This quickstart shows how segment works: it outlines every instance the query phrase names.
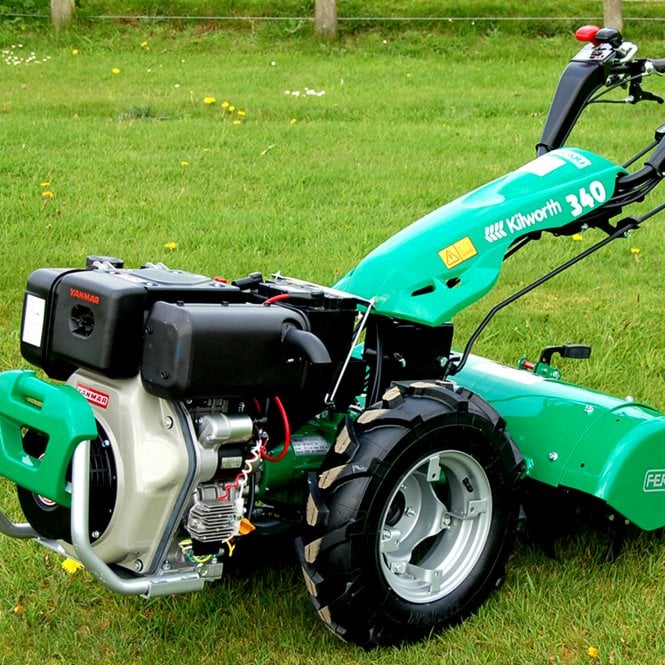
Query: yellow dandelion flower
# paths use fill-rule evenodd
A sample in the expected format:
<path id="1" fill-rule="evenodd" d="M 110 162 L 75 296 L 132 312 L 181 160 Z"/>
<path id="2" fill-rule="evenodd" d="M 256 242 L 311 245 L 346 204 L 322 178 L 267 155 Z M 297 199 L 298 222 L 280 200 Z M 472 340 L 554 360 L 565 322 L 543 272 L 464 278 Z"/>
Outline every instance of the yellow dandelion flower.
<path id="1" fill-rule="evenodd" d="M 583 236 L 581 234 L 577 233 L 573 235 L 572 236 L 572 240 L 577 241 L 581 241 L 583 240 Z"/>
<path id="2" fill-rule="evenodd" d="M 631 251 L 632 254 L 636 255 L 640 253 L 641 251 L 641 249 L 637 247 L 631 247 L 630 251 Z"/>
<path id="3" fill-rule="evenodd" d="M 227 101 L 224 101 L 221 105 L 222 108 L 228 108 L 230 105 L 231 104 Z"/>
<path id="4" fill-rule="evenodd" d="M 242 121 L 238 119 L 237 119 L 233 121 L 233 124 L 236 125 L 241 125 L 242 123 Z"/>
<path id="5" fill-rule="evenodd" d="M 64 571 L 71 575 L 75 574 L 77 571 L 85 567 L 80 563 L 70 558 L 66 558 L 62 563 L 61 566 Z"/>
<path id="6" fill-rule="evenodd" d="M 72 49 L 71 53 L 73 56 L 77 56 L 79 54 L 79 50 L 75 48 L 73 49 Z"/>
<path id="7" fill-rule="evenodd" d="M 140 48 L 148 49 L 149 47 L 148 42 L 144 40 L 145 41 L 142 41 L 140 45 L 142 47 Z"/>
<path id="8" fill-rule="evenodd" d="M 121 71 L 120 68 L 116 67 L 115 66 L 112 70 L 112 72 L 114 75 L 118 75 L 120 72 Z"/>
<path id="9" fill-rule="evenodd" d="M 292 125 L 295 125 L 297 123 L 297 119 L 296 118 L 292 118 L 290 121 L 291 126 Z"/>
<path id="10" fill-rule="evenodd" d="M 203 99 L 203 103 L 206 105 L 212 105 L 216 103 L 216 98 L 212 96 L 208 96 Z"/>
<path id="11" fill-rule="evenodd" d="M 190 165 L 188 161 L 181 161 L 180 164 L 181 166 L 186 167 Z"/>
<path id="12" fill-rule="evenodd" d="M 245 117 L 246 116 L 246 112 L 242 110 L 239 110 L 237 113 L 237 115 L 241 117 Z"/>
<path id="13" fill-rule="evenodd" d="M 596 647 L 590 646 L 587 649 L 587 654 L 592 658 L 597 659 L 599 655 L 599 651 Z"/>
<path id="14" fill-rule="evenodd" d="M 177 243 L 173 241 L 168 241 L 164 246 L 164 248 L 168 251 L 174 251 L 177 247 Z"/>
<path id="15" fill-rule="evenodd" d="M 51 199 L 55 196 L 54 195 L 52 191 L 43 191 L 42 194 L 43 198 L 51 200 L 49 199 Z"/>
<path id="16" fill-rule="evenodd" d="M 48 187 L 50 186 L 50 182 L 43 182 L 39 184 L 41 185 L 39 186 L 44 187 Z"/>
<path id="17" fill-rule="evenodd" d="M 235 110 L 235 106 L 233 105 L 229 105 L 228 107 L 228 111 L 230 112 L 234 112 Z"/>

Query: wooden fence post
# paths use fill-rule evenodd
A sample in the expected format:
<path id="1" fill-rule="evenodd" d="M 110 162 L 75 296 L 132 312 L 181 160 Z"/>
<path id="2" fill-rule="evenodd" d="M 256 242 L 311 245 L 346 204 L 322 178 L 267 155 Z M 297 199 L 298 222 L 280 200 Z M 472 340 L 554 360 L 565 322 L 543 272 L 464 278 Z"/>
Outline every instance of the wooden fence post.
<path id="1" fill-rule="evenodd" d="M 316 0 L 315 7 L 315 29 L 317 34 L 323 37 L 330 38 L 334 38 L 336 34 L 338 21 L 337 17 L 336 0 Z"/>
<path id="2" fill-rule="evenodd" d="M 621 31 L 623 30 L 622 0 L 604 0 L 604 27 L 611 27 Z"/>
<path id="3" fill-rule="evenodd" d="M 51 0 L 51 13 L 53 26 L 57 30 L 63 29 L 68 27 L 72 20 L 74 11 L 74 0 Z"/>

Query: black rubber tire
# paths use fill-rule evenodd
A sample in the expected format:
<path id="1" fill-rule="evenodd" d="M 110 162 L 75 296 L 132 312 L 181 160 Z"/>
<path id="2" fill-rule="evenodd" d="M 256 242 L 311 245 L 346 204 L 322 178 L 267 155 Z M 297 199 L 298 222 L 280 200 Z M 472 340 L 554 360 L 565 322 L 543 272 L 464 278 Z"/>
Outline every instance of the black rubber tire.
<path id="1" fill-rule="evenodd" d="M 382 401 L 366 410 L 355 420 L 349 418 L 319 472 L 310 479 L 310 494 L 307 506 L 308 533 L 297 542 L 299 557 L 312 604 L 329 629 L 344 640 L 368 648 L 416 641 L 464 619 L 481 605 L 493 589 L 501 585 L 520 514 L 519 481 L 523 468 L 522 458 L 505 431 L 503 421 L 491 406 L 465 389 L 452 390 L 451 386 L 422 382 L 390 387 Z M 393 516 L 399 493 L 405 490 L 408 481 L 426 488 L 421 493 L 426 499 L 432 479 L 421 471 L 430 459 L 441 465 L 439 478 L 447 478 L 444 465 L 447 458 L 462 460 L 461 468 L 477 469 L 478 484 L 487 490 L 488 497 L 481 511 L 486 514 L 471 557 L 457 553 L 457 575 L 447 576 L 445 556 L 434 574 L 448 579 L 421 597 L 408 586 L 413 578 L 387 565 L 389 555 L 379 551 L 386 524 L 394 524 L 399 516 Z M 413 568 L 429 575 L 428 564 L 443 552 L 460 552 L 453 539 L 460 540 L 460 528 L 440 527 L 442 531 L 426 541 L 434 554 L 426 554 L 424 568 Z M 463 486 L 474 492 L 470 478 L 463 478 Z M 427 502 L 439 506 L 431 497 L 422 504 L 424 516 Z M 413 556 L 423 543 L 414 546 L 409 556 Z M 438 479 L 435 486 L 453 481 Z M 468 529 L 477 529 L 469 517 Z"/>

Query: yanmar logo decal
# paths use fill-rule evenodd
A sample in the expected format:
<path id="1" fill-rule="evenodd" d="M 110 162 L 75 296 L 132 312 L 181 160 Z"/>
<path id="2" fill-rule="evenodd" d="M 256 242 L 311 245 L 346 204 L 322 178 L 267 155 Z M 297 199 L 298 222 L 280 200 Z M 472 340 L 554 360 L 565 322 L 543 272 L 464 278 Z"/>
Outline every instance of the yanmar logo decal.
<path id="1" fill-rule="evenodd" d="M 99 304 L 100 300 L 99 296 L 82 291 L 71 287 L 69 293 L 71 297 L 88 302 L 92 304 Z"/>
<path id="2" fill-rule="evenodd" d="M 665 492 L 665 469 L 649 469 L 645 474 L 643 488 L 643 492 Z"/>
<path id="3" fill-rule="evenodd" d="M 78 384 L 76 388 L 86 399 L 90 403 L 103 409 L 108 407 L 110 399 L 109 395 L 86 385 L 82 384 Z"/>
<path id="4" fill-rule="evenodd" d="M 489 225 L 485 229 L 485 239 L 488 243 L 492 243 L 536 224 L 542 222 L 562 213 L 563 209 L 562 205 L 554 199 L 550 199 L 546 204 L 541 207 L 526 213 L 518 212 L 510 217 Z"/>

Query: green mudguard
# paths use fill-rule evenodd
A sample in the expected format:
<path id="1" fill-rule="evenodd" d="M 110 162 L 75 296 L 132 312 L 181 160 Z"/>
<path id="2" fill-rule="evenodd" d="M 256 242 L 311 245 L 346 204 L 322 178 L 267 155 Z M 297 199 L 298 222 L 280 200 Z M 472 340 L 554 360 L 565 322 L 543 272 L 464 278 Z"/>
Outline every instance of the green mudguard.
<path id="1" fill-rule="evenodd" d="M 514 369 L 476 356 L 470 356 L 466 365 L 455 377 L 455 381 L 483 397 L 497 410 L 506 421 L 508 430 L 527 463 L 526 475 L 549 486 L 575 489 L 597 497 L 642 529 L 651 530 L 665 526 L 665 416 L 649 406 L 607 395 L 558 380 L 537 376 L 527 371 Z"/>

